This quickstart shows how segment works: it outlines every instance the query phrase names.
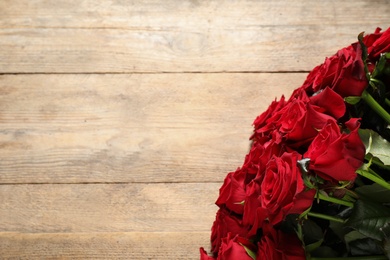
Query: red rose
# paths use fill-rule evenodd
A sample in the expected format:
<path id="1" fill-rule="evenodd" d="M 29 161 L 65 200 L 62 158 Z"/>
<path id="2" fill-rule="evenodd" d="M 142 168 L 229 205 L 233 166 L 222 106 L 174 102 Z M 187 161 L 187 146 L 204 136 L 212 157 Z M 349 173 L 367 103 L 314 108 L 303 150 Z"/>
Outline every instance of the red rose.
<path id="1" fill-rule="evenodd" d="M 375 35 L 375 40 L 371 41 L 373 41 L 368 43 L 371 45 L 367 45 L 367 43 L 364 44 L 366 44 L 368 48 L 369 58 L 374 60 L 378 59 L 381 53 L 390 52 L 390 27 L 384 32 L 379 34 L 380 28 Z"/>
<path id="2" fill-rule="evenodd" d="M 224 183 L 220 189 L 220 194 L 215 204 L 221 207 L 224 205 L 230 210 L 238 214 L 243 214 L 244 209 L 242 203 L 245 199 L 246 194 L 245 189 L 245 183 L 246 175 L 244 171 L 239 169 L 234 172 L 230 172 L 226 177 Z"/>
<path id="3" fill-rule="evenodd" d="M 260 198 L 261 191 L 260 186 L 262 182 L 264 177 L 264 173 L 268 162 L 274 156 L 278 157 L 286 151 L 282 146 L 277 144 L 271 140 L 268 140 L 268 138 L 263 138 L 254 143 L 249 154 L 247 156 L 243 168 L 253 172 L 257 175 L 246 185 L 246 196 L 244 206 L 244 210 L 243 221 L 245 225 L 252 226 L 260 222 L 265 218 L 263 213 L 259 215 L 257 211 L 253 210 L 261 206 L 259 196 Z M 253 231 L 256 233 L 257 225 Z M 260 142 L 265 141 L 265 144 Z"/>
<path id="4" fill-rule="evenodd" d="M 254 142 L 251 147 L 250 151 L 245 158 L 244 165 L 243 163 L 242 169 L 246 171 L 251 177 L 247 176 L 246 184 L 247 184 L 258 175 L 264 172 L 266 165 L 271 157 L 274 155 L 278 156 L 286 150 L 282 146 L 277 144 L 273 141 L 266 137 L 262 137 L 262 138 Z"/>
<path id="5" fill-rule="evenodd" d="M 265 175 L 262 183 L 261 184 L 261 207 L 266 209 L 268 213 L 268 217 L 271 224 L 275 225 L 283 221 L 288 214 L 296 213 L 300 214 L 311 206 L 315 193 L 314 189 L 307 192 L 299 169 L 297 166 L 297 162 L 302 156 L 296 152 L 291 153 L 285 153 L 280 157 L 272 157 L 266 168 Z"/>
<path id="6" fill-rule="evenodd" d="M 233 214 L 230 214 L 225 208 L 221 208 L 217 211 L 216 218 L 213 224 L 212 228 L 211 237 L 211 251 L 215 254 L 217 253 L 221 245 L 222 239 L 227 236 L 228 233 L 232 233 L 234 235 L 239 235 L 245 238 L 248 232 L 248 227 L 243 225 L 242 219 Z"/>
<path id="7" fill-rule="evenodd" d="M 248 234 L 248 238 L 256 235 L 257 231 L 261 226 L 263 224 L 264 220 L 268 218 L 268 214 L 267 210 L 261 207 L 261 185 L 263 177 L 258 175 L 247 187 L 247 196 L 245 200 L 244 207 L 243 224 L 252 227 Z"/>
<path id="8" fill-rule="evenodd" d="M 362 52 L 360 44 L 356 42 L 350 46 L 340 50 L 333 56 L 329 58 L 326 58 L 324 63 L 314 68 L 309 74 L 303 85 L 304 88 L 310 95 L 326 87 L 330 87 L 336 92 L 343 97 L 350 96 L 360 96 L 368 83 L 364 69 L 364 64 L 362 58 Z"/>
<path id="9" fill-rule="evenodd" d="M 342 133 L 337 123 L 330 120 L 313 141 L 304 155 L 305 158 L 310 158 L 309 169 L 313 171 L 326 180 L 345 181 L 351 181 L 355 179 L 356 175 L 355 171 L 362 165 L 365 154 L 365 148 L 358 134 L 358 129 L 360 125 L 356 118 L 353 118 L 346 123 L 347 126 L 351 132 L 348 134 Z"/>
<path id="10" fill-rule="evenodd" d="M 268 164 L 263 177 L 257 176 L 247 187 L 247 196 L 245 200 L 244 207 L 243 224 L 252 227 L 248 235 L 250 237 L 256 234 L 258 228 L 262 227 L 264 221 L 268 219 L 273 226 L 279 223 L 289 214 L 300 214 L 311 206 L 315 194 L 315 190 L 307 190 L 303 182 L 297 162 L 302 156 L 296 152 L 290 153 L 285 152 L 281 157 L 272 156 Z"/>
<path id="11" fill-rule="evenodd" d="M 375 33 L 368 34 L 363 37 L 363 42 L 365 46 L 369 49 L 378 38 L 382 36 L 381 28 L 378 27 L 374 32 Z"/>
<path id="12" fill-rule="evenodd" d="M 341 118 L 345 114 L 346 110 L 346 106 L 343 98 L 338 94 L 327 86 L 325 89 L 320 90 L 309 97 L 308 96 L 304 88 L 300 87 L 294 91 L 290 99 L 291 100 L 297 99 L 305 101 L 309 103 L 314 106 L 316 111 L 322 113 L 329 115 L 337 119 Z"/>
<path id="13" fill-rule="evenodd" d="M 305 252 L 301 242 L 295 235 L 291 234 L 287 234 L 276 230 L 270 225 L 265 225 L 263 231 L 263 235 L 261 239 L 258 244 L 257 260 L 306 260 Z"/>
<path id="14" fill-rule="evenodd" d="M 316 136 L 318 132 L 316 129 L 321 129 L 328 120 L 335 120 L 333 117 L 318 111 L 318 107 L 310 103 L 310 98 L 304 99 L 293 99 L 286 104 L 283 108 L 267 120 L 267 124 L 263 127 L 257 130 L 256 133 L 273 139 L 277 144 L 284 143 L 293 147 L 298 147 L 307 144 Z"/>
<path id="15" fill-rule="evenodd" d="M 281 101 L 273 101 L 266 111 L 257 117 L 253 123 L 255 132 L 251 139 L 255 139 L 261 137 L 256 135 L 256 130 L 261 128 L 265 126 L 266 125 L 266 121 L 276 112 L 280 110 L 281 108 L 285 106 L 285 99 L 283 95 L 280 100 Z"/>
<path id="16" fill-rule="evenodd" d="M 334 117 L 335 119 L 339 119 L 340 118 L 345 114 L 346 110 L 346 106 L 344 100 L 341 96 L 331 89 L 327 87 L 325 89 L 320 91 L 316 94 L 311 97 L 310 98 L 310 103 L 316 106 L 317 107 L 317 111 L 327 114 Z"/>
<path id="17" fill-rule="evenodd" d="M 249 241 L 243 238 L 238 236 L 233 236 L 230 232 L 227 237 L 222 240 L 222 243 L 218 253 L 218 260 L 230 260 L 234 259 L 245 260 L 253 260 L 248 254 L 245 249 L 244 246 L 251 247 L 251 245 Z"/>
<path id="18" fill-rule="evenodd" d="M 216 259 L 208 255 L 206 251 L 205 252 L 204 248 L 201 247 L 200 250 L 200 260 L 214 260 Z"/>
<path id="19" fill-rule="evenodd" d="M 220 190 L 220 194 L 216 202 L 219 207 L 223 207 L 223 206 L 236 213 L 242 215 L 244 211 L 243 203 L 247 194 L 246 193 L 246 187 L 257 175 L 261 176 L 263 171 L 265 170 L 266 164 L 273 155 L 278 155 L 282 152 L 282 147 L 269 140 L 266 138 L 262 138 L 254 142 L 249 153 L 247 155 L 242 167 L 233 172 L 228 173 Z"/>

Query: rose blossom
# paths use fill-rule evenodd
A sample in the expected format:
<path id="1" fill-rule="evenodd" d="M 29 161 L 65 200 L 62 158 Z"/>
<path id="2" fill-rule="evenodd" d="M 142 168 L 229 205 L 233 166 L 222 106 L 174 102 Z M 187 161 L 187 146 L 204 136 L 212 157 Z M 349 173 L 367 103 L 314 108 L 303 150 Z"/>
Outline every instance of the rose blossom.
<path id="1" fill-rule="evenodd" d="M 261 222 L 261 218 L 262 219 L 266 218 L 262 211 L 258 213 L 255 209 L 260 207 L 260 201 L 259 199 L 261 192 L 260 186 L 263 180 L 265 171 L 267 164 L 273 156 L 279 157 L 286 151 L 282 145 L 277 145 L 274 141 L 270 140 L 266 141 L 264 144 L 260 143 L 268 138 L 262 138 L 254 143 L 252 147 L 251 151 L 246 158 L 243 168 L 247 168 L 249 173 L 250 169 L 257 175 L 246 185 L 246 196 L 243 208 L 244 206 L 243 224 L 250 226 L 256 225 L 252 229 L 253 233 L 249 234 L 254 236 L 253 231 L 255 234 L 257 229 L 257 223 Z"/>
<path id="2" fill-rule="evenodd" d="M 358 134 L 358 129 L 360 125 L 356 118 L 352 118 L 345 124 L 351 132 L 348 134 L 342 133 L 339 126 L 333 121 L 329 121 L 313 141 L 304 155 L 305 158 L 310 158 L 309 169 L 313 171 L 321 177 L 327 180 L 344 181 L 353 181 L 356 177 L 355 171 L 362 165 L 365 154 L 365 148 Z"/>
<path id="3" fill-rule="evenodd" d="M 253 123 L 255 132 L 256 134 L 256 130 L 261 128 L 265 126 L 266 125 L 266 121 L 276 112 L 278 111 L 286 105 L 285 99 L 283 95 L 280 100 L 281 101 L 273 101 L 266 111 L 264 112 L 255 119 Z M 257 137 L 255 133 L 251 138 L 252 139 L 256 139 L 253 137 Z"/>
<path id="4" fill-rule="evenodd" d="M 305 186 L 299 169 L 296 162 L 301 159 L 301 155 L 295 151 L 291 153 L 285 153 L 280 157 L 272 157 L 267 166 L 264 179 L 261 185 L 261 206 L 267 210 L 270 223 L 273 225 L 280 223 L 287 215 L 296 213 L 299 214 L 311 206 L 316 191 L 312 190 L 307 191 Z"/>
<path id="5" fill-rule="evenodd" d="M 241 237 L 237 235 L 233 235 L 232 233 L 228 233 L 226 237 L 223 238 L 220 246 L 217 253 L 215 253 L 216 257 L 212 257 L 208 255 L 204 248 L 200 248 L 200 260 L 214 260 L 212 259 L 221 260 L 230 260 L 234 259 L 253 260 L 248 254 L 244 246 L 253 251 L 256 251 L 256 247 L 250 241 L 245 238 Z"/>
<path id="6" fill-rule="evenodd" d="M 249 227 L 245 226 L 241 218 L 229 212 L 224 208 L 220 208 L 217 212 L 215 220 L 212 227 L 211 238 L 211 245 L 212 243 L 211 251 L 215 254 L 217 253 L 221 244 L 223 238 L 226 237 L 229 232 L 235 235 L 239 235 L 245 238 L 249 230 Z"/>
<path id="7" fill-rule="evenodd" d="M 287 234 L 275 229 L 269 224 L 264 226 L 263 231 L 263 235 L 261 239 L 258 244 L 257 260 L 306 260 L 305 253 L 303 246 L 301 242 L 295 235 L 291 234 Z"/>
<path id="8" fill-rule="evenodd" d="M 245 169 L 249 176 L 247 176 L 246 183 L 247 184 L 258 175 L 262 175 L 262 172 L 264 172 L 266 165 L 271 157 L 275 155 L 279 156 L 281 154 L 285 151 L 285 147 L 281 145 L 277 144 L 271 139 L 264 137 L 258 140 L 254 141 L 251 148 L 249 153 L 245 158 L 244 165 L 243 163 L 242 169 Z"/>
<path id="9" fill-rule="evenodd" d="M 233 236 L 230 232 L 228 236 L 223 239 L 222 238 L 222 243 L 218 253 L 218 255 L 217 259 L 220 260 L 230 260 L 234 259 L 247 260 L 253 260 L 248 254 L 245 249 L 244 247 L 245 245 L 248 249 L 252 247 L 251 243 L 246 239 L 238 236 L 238 235 Z"/>
<path id="10" fill-rule="evenodd" d="M 245 172 L 241 169 L 237 169 L 235 172 L 231 172 L 226 176 L 223 184 L 220 189 L 220 194 L 215 204 L 221 207 L 224 205 L 230 210 L 238 214 L 242 214 L 244 209 L 243 208 L 242 203 L 245 199 L 246 192 L 245 191 L 245 182 L 246 176 Z"/>
<path id="11" fill-rule="evenodd" d="M 314 95 L 310 97 L 310 102 L 311 104 L 316 106 L 317 107 L 317 111 L 324 113 L 333 117 L 336 119 L 338 119 L 345 115 L 346 110 L 346 106 L 343 98 L 333 90 L 327 87 L 326 88 L 320 91 Z"/>
<path id="12" fill-rule="evenodd" d="M 267 124 L 262 128 L 255 130 L 257 135 L 263 136 L 267 136 L 272 139 L 275 143 L 288 145 L 294 148 L 304 145 L 307 145 L 318 133 L 317 129 L 321 129 L 328 120 L 335 120 L 334 117 L 321 112 L 317 106 L 310 103 L 310 99 L 306 97 L 303 99 L 291 99 L 285 106 L 266 121 Z"/>
<path id="13" fill-rule="evenodd" d="M 368 84 L 362 58 L 362 49 L 360 43 L 356 42 L 340 50 L 334 55 L 325 59 L 324 63 L 314 68 L 309 74 L 304 82 L 303 87 L 307 92 L 310 95 L 326 87 L 330 87 L 331 88 L 343 97 L 352 96 L 360 96 Z M 390 34 L 390 27 L 385 32 L 381 33 L 379 27 L 374 33 L 364 36 L 363 42 L 367 48 L 369 59 L 370 62 L 375 63 L 381 53 L 388 52 L 390 51 L 390 46 L 389 42 Z M 370 71 L 373 67 L 368 64 Z"/>
<path id="14" fill-rule="evenodd" d="M 263 176 L 258 176 L 248 185 L 247 190 L 247 196 L 245 200 L 244 207 L 243 224 L 251 227 L 247 237 L 252 237 L 256 235 L 258 228 L 261 228 L 264 220 L 268 218 L 268 213 L 266 209 L 261 207 L 261 185 Z"/>
<path id="15" fill-rule="evenodd" d="M 324 63 L 314 68 L 309 74 L 303 86 L 310 95 L 328 86 L 343 97 L 352 96 L 360 96 L 368 83 L 364 69 L 364 66 L 362 58 L 362 50 L 360 44 L 357 42 L 349 46 L 340 50 L 333 56 L 329 58 L 326 58 Z"/>
<path id="16" fill-rule="evenodd" d="M 258 228 L 262 227 L 264 221 L 268 220 L 272 225 L 276 225 L 283 221 L 288 214 L 300 214 L 311 206 L 315 194 L 315 190 L 307 190 L 305 186 L 296 162 L 302 157 L 299 153 L 295 152 L 289 153 L 285 152 L 281 157 L 273 156 L 268 163 L 262 178 L 258 177 L 253 180 L 247 187 L 247 196 L 245 200 L 244 207 L 243 224 L 252 227 L 248 235 L 250 237 L 256 234 Z"/>
<path id="17" fill-rule="evenodd" d="M 266 164 L 273 155 L 279 156 L 284 150 L 281 146 L 274 143 L 273 141 L 266 138 L 262 138 L 259 140 L 255 141 L 246 157 L 242 168 L 238 168 L 235 172 L 231 172 L 226 176 L 223 184 L 220 189 L 220 194 L 216 202 L 216 206 L 222 207 L 224 206 L 235 213 L 243 215 L 244 210 L 243 203 L 247 194 L 246 193 L 246 187 L 257 175 L 260 179 L 266 167 Z"/>
<path id="18" fill-rule="evenodd" d="M 216 258 L 209 256 L 206 251 L 205 251 L 203 247 L 201 247 L 200 250 L 200 260 L 215 260 Z"/>
<path id="19" fill-rule="evenodd" d="M 390 50 L 390 26 L 387 30 L 382 33 L 380 33 L 380 28 L 377 29 L 373 38 L 368 41 L 368 39 L 365 43 L 367 47 L 370 59 L 375 60 L 378 58 L 381 53 L 389 52 Z"/>

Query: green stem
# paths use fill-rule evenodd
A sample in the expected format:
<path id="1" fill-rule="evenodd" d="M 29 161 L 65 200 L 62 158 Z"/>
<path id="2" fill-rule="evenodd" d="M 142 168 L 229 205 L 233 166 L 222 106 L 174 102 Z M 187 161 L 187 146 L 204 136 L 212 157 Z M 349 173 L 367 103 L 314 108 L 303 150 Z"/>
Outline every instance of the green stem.
<path id="1" fill-rule="evenodd" d="M 319 213 L 311 212 L 310 213 L 309 211 L 308 216 L 324 219 L 327 220 L 341 223 L 345 223 L 345 220 L 344 220 L 340 218 L 327 215 Z"/>
<path id="2" fill-rule="evenodd" d="M 389 124 L 390 124 L 390 114 L 384 109 L 366 90 L 364 90 L 361 97 L 373 110 Z"/>
<path id="3" fill-rule="evenodd" d="M 390 191 L 390 183 L 389 183 L 382 179 L 376 176 L 368 171 L 364 170 L 357 170 L 356 173 L 380 185 L 385 188 L 389 189 Z"/>
<path id="4" fill-rule="evenodd" d="M 362 256 L 358 257 L 337 257 L 331 258 L 313 257 L 308 258 L 311 260 L 385 260 L 389 259 L 385 256 Z"/>
<path id="5" fill-rule="evenodd" d="M 379 162 L 375 160 L 370 161 L 373 162 L 371 163 L 381 168 L 386 170 L 390 170 L 390 166 L 388 165 L 384 165 L 384 164 Z"/>
<path id="6" fill-rule="evenodd" d="M 353 203 L 348 201 L 346 201 L 332 197 L 323 195 L 324 194 L 318 193 L 317 192 L 317 197 L 321 200 L 322 200 L 337 204 L 342 205 L 353 208 Z"/>
<path id="7" fill-rule="evenodd" d="M 390 100 L 386 98 L 385 99 L 385 103 L 389 106 L 390 106 Z"/>

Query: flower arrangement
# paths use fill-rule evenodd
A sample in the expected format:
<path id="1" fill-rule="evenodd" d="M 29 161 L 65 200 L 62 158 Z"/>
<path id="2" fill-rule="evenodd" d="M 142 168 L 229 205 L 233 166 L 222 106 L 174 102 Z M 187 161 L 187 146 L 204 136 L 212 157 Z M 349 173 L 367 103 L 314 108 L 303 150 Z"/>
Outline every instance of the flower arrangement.
<path id="1" fill-rule="evenodd" d="M 390 259 L 390 50 L 390 28 L 382 32 L 379 27 L 373 34 L 359 34 L 358 41 L 340 50 L 310 72 L 302 86 L 294 91 L 288 99 L 283 96 L 271 103 L 267 110 L 255 119 L 251 147 L 242 165 L 236 171 L 228 173 L 221 188 L 216 204 L 219 208 L 211 231 L 211 256 L 200 247 L 200 259 L 287 260 L 309 259 L 313 260 L 360 259 Z"/>

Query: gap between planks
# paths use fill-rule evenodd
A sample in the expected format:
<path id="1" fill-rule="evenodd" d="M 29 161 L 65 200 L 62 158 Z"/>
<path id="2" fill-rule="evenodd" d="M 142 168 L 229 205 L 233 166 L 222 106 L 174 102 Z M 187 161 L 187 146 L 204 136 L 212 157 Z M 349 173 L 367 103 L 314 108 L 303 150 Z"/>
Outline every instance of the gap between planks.
<path id="1" fill-rule="evenodd" d="M 183 181 L 176 181 L 178 182 L 171 181 L 163 182 L 165 181 L 157 182 L 141 182 L 143 181 L 137 182 L 85 182 L 67 182 L 63 183 L 59 182 L 40 182 L 12 183 L 0 183 L 0 186 L 5 185 L 3 186 L 14 185 L 118 185 L 139 184 L 190 184 L 222 184 L 223 180 L 222 178 L 221 181 L 191 181 L 187 182 Z"/>
<path id="2" fill-rule="evenodd" d="M 0 73 L 0 76 L 5 75 L 3 76 L 10 75 L 121 75 L 144 74 L 148 75 L 148 74 L 152 75 L 165 74 L 278 74 L 299 73 L 303 73 L 305 74 L 311 72 L 304 70 L 299 70 L 295 71 L 183 71 L 179 72 L 171 71 L 149 72 L 148 71 L 142 72 L 24 72 L 4 73 Z"/>

